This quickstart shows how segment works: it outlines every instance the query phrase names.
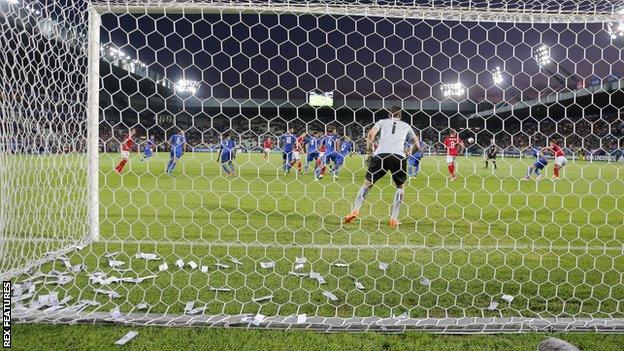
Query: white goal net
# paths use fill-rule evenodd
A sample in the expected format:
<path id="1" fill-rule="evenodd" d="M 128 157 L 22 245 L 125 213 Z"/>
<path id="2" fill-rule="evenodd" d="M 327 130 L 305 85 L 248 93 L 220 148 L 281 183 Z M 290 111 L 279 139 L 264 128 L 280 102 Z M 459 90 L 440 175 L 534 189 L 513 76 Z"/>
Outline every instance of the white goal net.
<path id="1" fill-rule="evenodd" d="M 624 80 L 624 22 L 619 1 L 525 3 L 518 5 L 502 1 L 364 2 L 218 2 L 159 2 L 121 1 L 69 2 L 12 0 L 0 2 L 2 84 L 0 90 L 0 275 L 13 282 L 13 312 L 22 320 L 62 322 L 113 321 L 120 323 L 398 331 L 413 329 L 443 332 L 483 332 L 543 330 L 621 330 L 623 326 L 624 273 Z M 388 144 L 404 127 L 416 136 Z M 386 119 L 393 113 L 407 125 Z M 385 178 L 373 170 L 388 169 Z"/>

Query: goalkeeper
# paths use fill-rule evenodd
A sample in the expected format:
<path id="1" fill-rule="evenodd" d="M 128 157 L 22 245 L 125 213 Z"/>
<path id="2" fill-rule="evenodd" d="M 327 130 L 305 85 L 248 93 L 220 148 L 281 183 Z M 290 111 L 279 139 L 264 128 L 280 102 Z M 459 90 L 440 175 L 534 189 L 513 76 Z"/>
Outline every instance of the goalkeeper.
<path id="1" fill-rule="evenodd" d="M 406 169 L 406 156 L 404 148 L 404 142 L 408 139 L 413 146 L 412 153 L 418 150 L 420 144 L 418 138 L 411 127 L 401 120 L 402 114 L 400 108 L 395 106 L 390 109 L 388 118 L 378 121 L 368 133 L 367 138 L 367 154 L 371 154 L 367 160 L 368 167 L 364 183 L 359 190 L 351 213 L 344 218 L 344 223 L 350 223 L 358 217 L 363 202 L 376 181 L 382 178 L 387 172 L 391 172 L 393 181 L 397 187 L 391 209 L 390 227 L 395 228 L 399 225 L 398 217 L 404 194 L 404 184 L 407 178 Z M 376 135 L 380 134 L 378 145 L 373 154 L 373 146 Z"/>

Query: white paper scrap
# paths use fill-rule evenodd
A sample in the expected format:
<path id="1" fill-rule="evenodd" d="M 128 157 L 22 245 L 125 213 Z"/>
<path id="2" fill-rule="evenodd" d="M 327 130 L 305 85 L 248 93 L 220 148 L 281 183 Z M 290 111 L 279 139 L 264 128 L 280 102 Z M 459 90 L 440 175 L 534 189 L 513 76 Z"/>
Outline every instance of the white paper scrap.
<path id="1" fill-rule="evenodd" d="M 111 310 L 110 311 L 110 316 L 114 319 L 118 319 L 122 317 L 121 313 L 119 309 L 119 307 L 116 307 Z"/>
<path id="2" fill-rule="evenodd" d="M 222 263 L 217 263 L 214 265 L 218 268 L 226 269 L 230 268 L 229 265 L 221 264 Z"/>
<path id="3" fill-rule="evenodd" d="M 355 283 L 355 287 L 360 290 L 365 290 L 365 286 L 361 283 L 356 281 Z"/>
<path id="4" fill-rule="evenodd" d="M 230 258 L 230 260 L 233 264 L 238 265 L 242 265 L 244 264 L 235 258 Z"/>
<path id="5" fill-rule="evenodd" d="M 207 309 L 207 306 L 201 306 L 203 307 L 194 308 L 185 313 L 189 315 L 194 315 L 202 313 Z"/>
<path id="6" fill-rule="evenodd" d="M 319 283 L 320 284 L 325 284 L 326 281 L 325 280 L 323 276 L 321 276 L 321 274 L 317 272 L 310 272 L 310 273 L 309 277 L 312 279 L 316 279 Z"/>
<path id="7" fill-rule="evenodd" d="M 193 309 L 194 307 L 195 301 L 187 301 L 184 308 L 184 312 L 187 313 Z"/>
<path id="8" fill-rule="evenodd" d="M 262 302 L 271 300 L 273 297 L 273 295 L 266 295 L 268 296 L 264 296 L 252 299 L 253 302 Z"/>
<path id="9" fill-rule="evenodd" d="M 146 302 L 143 302 L 139 303 L 136 307 L 136 309 L 140 311 L 141 310 L 145 310 L 149 308 L 149 304 L 146 303 Z"/>
<path id="10" fill-rule="evenodd" d="M 296 264 L 294 268 L 296 270 L 298 270 L 304 268 L 304 264 Z"/>
<path id="11" fill-rule="evenodd" d="M 198 266 L 196 262 L 192 261 L 189 261 L 187 265 L 192 269 L 196 269 Z"/>
<path id="12" fill-rule="evenodd" d="M 70 270 L 72 270 L 72 266 L 69 260 L 63 260 L 63 262 L 66 268 Z"/>
<path id="13" fill-rule="evenodd" d="M 421 285 L 425 286 L 429 286 L 431 285 L 431 281 L 428 279 L 424 277 L 421 277 L 419 281 Z"/>
<path id="14" fill-rule="evenodd" d="M 120 252 L 111 252 L 113 253 L 109 253 L 104 256 L 104 257 L 109 258 L 115 257 L 116 256 L 120 254 Z"/>
<path id="15" fill-rule="evenodd" d="M 178 268 L 182 269 L 184 266 L 184 261 L 182 259 L 178 259 L 175 263 Z"/>
<path id="16" fill-rule="evenodd" d="M 498 302 L 494 301 L 493 300 L 487 308 L 487 310 L 493 310 L 497 309 L 498 305 L 499 305 Z"/>
<path id="17" fill-rule="evenodd" d="M 309 274 L 308 273 L 298 272 L 291 271 L 287 274 L 296 276 L 301 277 L 307 277 Z"/>
<path id="18" fill-rule="evenodd" d="M 109 266 L 112 267 L 119 267 L 126 263 L 125 262 L 116 260 L 109 260 Z"/>
<path id="19" fill-rule="evenodd" d="M 81 271 L 86 269 L 86 266 L 83 264 L 78 264 L 80 265 L 73 266 L 71 269 L 72 272 L 77 273 Z"/>
<path id="20" fill-rule="evenodd" d="M 296 323 L 299 324 L 305 323 L 307 320 L 307 315 L 305 314 L 299 314 L 298 316 L 297 314 L 297 319 Z"/>
<path id="21" fill-rule="evenodd" d="M 134 331 L 130 331 L 121 338 L 114 343 L 115 345 L 119 345 L 122 346 L 129 342 L 131 340 L 137 335 L 138 335 L 138 332 Z"/>
<path id="22" fill-rule="evenodd" d="M 200 271 L 203 273 L 207 273 L 208 271 L 208 266 L 202 265 Z"/>
<path id="23" fill-rule="evenodd" d="M 384 271 L 385 273 L 388 267 L 388 264 L 386 263 L 384 263 L 380 262 L 379 265 L 379 269 Z"/>
<path id="24" fill-rule="evenodd" d="M 160 265 L 159 264 L 158 270 L 160 271 L 164 271 L 168 270 L 168 264 L 165 262 Z"/>
<path id="25" fill-rule="evenodd" d="M 326 297 L 332 301 L 338 301 L 338 297 L 332 293 L 327 291 L 323 291 L 322 295 Z"/>
<path id="26" fill-rule="evenodd" d="M 269 261 L 267 262 L 260 262 L 260 266 L 265 269 L 275 268 L 275 262 Z"/>
<path id="27" fill-rule="evenodd" d="M 219 292 L 229 292 L 233 290 L 229 288 L 215 288 L 211 287 L 210 289 L 209 287 L 209 290 Z"/>
<path id="28" fill-rule="evenodd" d="M 295 263 L 298 264 L 303 264 L 307 263 L 307 258 L 305 257 L 296 257 Z"/>
<path id="29" fill-rule="evenodd" d="M 339 267 L 347 267 L 349 266 L 345 263 L 341 262 L 336 262 L 335 261 L 334 266 Z"/>
<path id="30" fill-rule="evenodd" d="M 108 296 L 113 299 L 118 298 L 122 297 L 121 296 L 120 294 L 114 291 L 110 290 L 98 289 L 94 289 L 94 292 L 104 294 Z"/>
<path id="31" fill-rule="evenodd" d="M 403 312 L 403 313 L 395 317 L 398 319 L 408 319 L 409 317 L 407 313 L 408 312 Z"/>
<path id="32" fill-rule="evenodd" d="M 509 303 L 510 303 L 514 300 L 514 296 L 510 295 L 504 294 L 502 297 L 503 300 Z"/>
<path id="33" fill-rule="evenodd" d="M 136 254 L 135 253 L 135 258 L 139 259 L 150 260 L 157 260 L 159 259 L 157 254 L 153 253 L 146 253 L 140 252 Z"/>

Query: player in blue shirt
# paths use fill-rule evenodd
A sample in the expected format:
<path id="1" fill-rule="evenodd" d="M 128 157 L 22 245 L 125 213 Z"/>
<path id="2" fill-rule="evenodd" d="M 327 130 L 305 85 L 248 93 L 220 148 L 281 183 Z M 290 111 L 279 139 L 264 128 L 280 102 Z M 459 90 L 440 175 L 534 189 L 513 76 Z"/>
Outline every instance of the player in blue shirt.
<path id="1" fill-rule="evenodd" d="M 411 154 L 412 146 L 407 140 L 405 143 L 406 154 L 409 155 L 407 159 L 407 172 L 409 177 L 413 177 L 417 176 L 420 170 L 420 163 L 423 156 L 422 150 L 426 147 L 425 143 L 420 139 L 418 149 L 415 153 Z"/>
<path id="2" fill-rule="evenodd" d="M 343 158 L 352 154 L 353 150 L 353 143 L 349 137 L 345 135 L 343 139 L 340 144 L 340 153 L 343 157 Z"/>
<path id="3" fill-rule="evenodd" d="M 147 140 L 145 145 L 144 148 L 144 153 L 141 160 L 140 159 L 140 163 L 144 163 L 143 162 L 150 159 L 153 155 L 153 151 L 157 150 L 157 146 L 155 142 L 155 138 L 152 134 Z"/>
<path id="4" fill-rule="evenodd" d="M 221 161 L 221 166 L 226 173 L 228 177 L 236 175 L 232 160 L 235 159 L 236 149 L 236 144 L 234 140 L 232 134 L 224 134 L 220 143 L 220 147 L 218 152 L 217 159 Z"/>
<path id="5" fill-rule="evenodd" d="M 323 172 L 324 166 L 328 165 L 330 161 L 333 162 L 334 169 L 333 170 L 334 177 L 337 179 L 340 168 L 344 161 L 344 156 L 337 150 L 340 150 L 340 141 L 336 133 L 336 127 L 331 126 L 329 131 L 322 140 L 321 145 L 325 146 L 325 152 L 322 158 L 322 166 L 317 168 L 315 171 L 315 178 L 318 180 L 323 178 Z"/>
<path id="6" fill-rule="evenodd" d="M 296 138 L 294 134 L 294 128 L 289 128 L 287 133 L 282 135 L 279 140 L 282 151 L 283 163 L 284 161 L 283 168 L 284 174 L 288 174 L 293 164 L 293 154 L 294 148 L 296 144 Z"/>
<path id="7" fill-rule="evenodd" d="M 530 153 L 536 160 L 533 164 L 529 166 L 527 170 L 527 175 L 521 179 L 525 181 L 529 181 L 533 172 L 537 175 L 536 181 L 541 180 L 542 176 L 541 171 L 548 165 L 548 160 L 544 156 L 539 150 L 540 149 L 533 147 L 529 147 Z"/>
<path id="8" fill-rule="evenodd" d="M 184 130 L 178 129 L 176 133 L 172 135 L 168 141 L 170 148 L 170 159 L 167 164 L 166 171 L 169 175 L 172 175 L 173 171 L 183 154 L 185 150 L 186 143 L 186 139 L 184 135 Z"/>
<path id="9" fill-rule="evenodd" d="M 319 149 L 321 141 L 322 141 L 320 137 L 320 133 L 317 132 L 310 136 L 306 139 L 307 159 L 306 157 L 305 172 L 307 173 L 309 169 L 310 162 L 315 162 L 315 165 L 321 154 L 320 153 Z M 316 165 L 315 168 L 316 170 Z"/>

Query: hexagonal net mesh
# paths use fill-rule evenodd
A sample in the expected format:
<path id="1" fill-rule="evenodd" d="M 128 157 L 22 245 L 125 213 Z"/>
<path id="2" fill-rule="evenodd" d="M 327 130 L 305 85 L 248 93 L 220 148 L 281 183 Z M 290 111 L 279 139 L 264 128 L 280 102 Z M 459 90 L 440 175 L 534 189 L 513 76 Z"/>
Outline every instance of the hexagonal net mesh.
<path id="1" fill-rule="evenodd" d="M 621 330 L 624 293 L 622 242 L 624 238 L 623 101 L 622 63 L 624 26 L 620 24 L 619 2 L 279 2 L 157 2 L 115 1 L 84 4 L 15 1 L 1 4 L 3 63 L 0 182 L 0 274 L 13 280 L 14 314 L 23 320 L 63 322 L 114 321 L 118 323 L 366 330 L 426 330 L 442 332 L 523 331 L 550 328 L 573 330 Z"/>

